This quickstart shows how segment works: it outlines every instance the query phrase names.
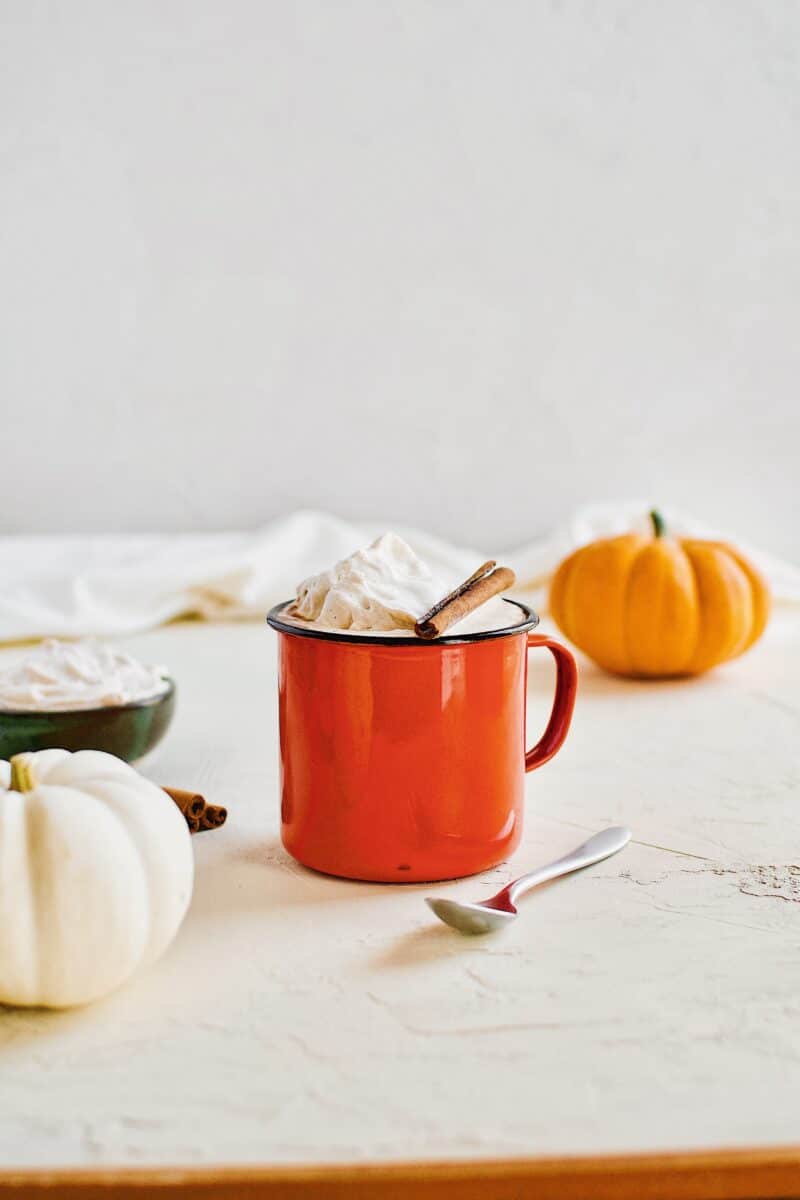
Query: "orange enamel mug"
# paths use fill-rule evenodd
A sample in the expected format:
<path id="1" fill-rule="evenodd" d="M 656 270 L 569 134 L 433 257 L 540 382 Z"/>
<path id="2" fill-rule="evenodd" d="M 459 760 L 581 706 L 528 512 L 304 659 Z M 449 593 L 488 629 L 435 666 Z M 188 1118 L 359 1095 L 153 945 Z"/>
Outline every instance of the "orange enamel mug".
<path id="1" fill-rule="evenodd" d="M 386 636 L 305 629 L 280 618 L 289 601 L 274 607 L 266 619 L 279 635 L 279 697 L 282 842 L 297 861 L 318 871 L 354 879 L 389 882 L 433 881 L 474 874 L 498 864 L 516 849 L 522 833 L 524 774 L 543 765 L 558 751 L 568 732 L 575 701 L 578 669 L 570 652 L 558 641 L 532 633 L 539 619 L 527 606 L 508 599 L 518 623 L 503 629 L 425 641 L 413 636 Z M 555 700 L 545 732 L 530 751 L 525 746 L 527 654 L 529 649 L 547 648 L 556 660 Z"/>

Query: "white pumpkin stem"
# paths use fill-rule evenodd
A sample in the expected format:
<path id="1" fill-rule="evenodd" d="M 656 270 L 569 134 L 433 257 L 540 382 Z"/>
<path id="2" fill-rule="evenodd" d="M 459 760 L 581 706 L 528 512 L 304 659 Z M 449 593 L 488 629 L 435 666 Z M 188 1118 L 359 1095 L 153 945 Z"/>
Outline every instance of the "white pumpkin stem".
<path id="1" fill-rule="evenodd" d="M 36 786 L 36 780 L 33 770 L 33 762 L 32 755 L 27 752 L 13 756 L 10 760 L 11 773 L 10 784 L 10 790 L 23 793 L 33 790 Z"/>

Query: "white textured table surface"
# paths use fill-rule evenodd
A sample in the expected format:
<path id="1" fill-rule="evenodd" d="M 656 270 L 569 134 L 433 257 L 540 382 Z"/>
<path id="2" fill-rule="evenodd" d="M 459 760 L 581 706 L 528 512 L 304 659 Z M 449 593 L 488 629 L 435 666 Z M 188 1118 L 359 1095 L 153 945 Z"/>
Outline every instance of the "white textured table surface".
<path id="1" fill-rule="evenodd" d="M 0 1011 L 0 1160 L 3 1166 L 233 1162 L 304 1162 L 580 1153 L 800 1141 L 800 639 L 784 619 L 748 657 L 699 681 L 656 685 L 617 682 L 584 665 L 574 729 L 558 759 L 528 778 L 527 829 L 515 860 L 483 877 L 435 887 L 441 893 L 475 898 L 609 823 L 629 823 L 636 842 L 616 858 L 528 897 L 521 920 L 491 940 L 464 939 L 433 922 L 421 899 L 431 887 L 354 884 L 314 875 L 290 861 L 278 844 L 275 636 L 262 625 L 176 625 L 125 643 L 142 658 L 168 662 L 181 686 L 173 730 L 146 768 L 160 782 L 196 788 L 231 811 L 226 828 L 194 839 L 198 877 L 192 908 L 174 946 L 152 970 L 95 1007 L 64 1013 Z M 553 668 L 536 654 L 530 658 L 529 738 L 544 720 Z"/>

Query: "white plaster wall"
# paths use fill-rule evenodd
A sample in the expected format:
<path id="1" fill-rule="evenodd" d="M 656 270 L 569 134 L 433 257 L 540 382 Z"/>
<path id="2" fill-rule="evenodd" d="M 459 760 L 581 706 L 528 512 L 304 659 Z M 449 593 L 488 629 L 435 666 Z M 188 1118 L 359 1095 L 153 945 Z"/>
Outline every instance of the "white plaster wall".
<path id="1" fill-rule="evenodd" d="M 307 0 L 75 1 L 0 0 L 0 402 L 5 439 L 0 476 L 0 530 L 211 528 L 252 525 L 299 503 L 412 522 L 499 548 L 533 535 L 581 500 L 640 494 L 672 502 L 786 554 L 800 552 L 789 510 L 797 497 L 800 256 L 800 5 L 791 0 L 562 1 Z"/>

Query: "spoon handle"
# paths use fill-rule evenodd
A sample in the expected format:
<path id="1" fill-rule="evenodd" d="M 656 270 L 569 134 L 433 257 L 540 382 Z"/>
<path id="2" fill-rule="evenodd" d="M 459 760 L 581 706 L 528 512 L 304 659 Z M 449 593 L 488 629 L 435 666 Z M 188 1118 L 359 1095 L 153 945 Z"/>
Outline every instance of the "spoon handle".
<path id="1" fill-rule="evenodd" d="M 623 849 L 631 839 L 631 833 L 628 828 L 616 826 L 606 829 L 595 835 L 566 855 L 532 872 L 522 876 L 510 884 L 505 891 L 512 904 L 520 897 L 536 886 L 542 883 L 602 861 Z"/>

